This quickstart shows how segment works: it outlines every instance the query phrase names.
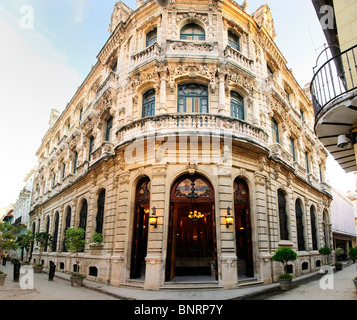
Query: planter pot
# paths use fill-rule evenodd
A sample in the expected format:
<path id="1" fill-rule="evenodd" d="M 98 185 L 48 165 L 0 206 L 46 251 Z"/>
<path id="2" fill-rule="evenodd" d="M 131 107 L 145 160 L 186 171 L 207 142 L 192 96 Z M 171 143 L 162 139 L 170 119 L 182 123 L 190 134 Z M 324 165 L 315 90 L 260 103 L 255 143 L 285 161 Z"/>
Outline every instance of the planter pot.
<path id="1" fill-rule="evenodd" d="M 356 292 L 357 290 L 357 280 L 353 280 L 355 286 Z"/>
<path id="2" fill-rule="evenodd" d="M 286 291 L 290 290 L 292 287 L 292 279 L 279 279 L 279 283 L 281 288 L 281 290 Z"/>
<path id="3" fill-rule="evenodd" d="M 0 274 L 0 286 L 3 286 L 5 282 L 5 280 L 7 276 L 7 274 Z"/>
<path id="4" fill-rule="evenodd" d="M 336 271 L 338 271 L 342 270 L 343 267 L 342 264 L 335 264 Z"/>
<path id="5" fill-rule="evenodd" d="M 82 276 L 73 276 L 73 274 L 70 278 L 71 282 L 71 286 L 74 287 L 82 287 L 83 285 L 84 277 Z"/>
<path id="6" fill-rule="evenodd" d="M 39 265 L 33 267 L 34 273 L 38 274 L 42 273 L 43 267 L 44 266 L 37 266 Z"/>

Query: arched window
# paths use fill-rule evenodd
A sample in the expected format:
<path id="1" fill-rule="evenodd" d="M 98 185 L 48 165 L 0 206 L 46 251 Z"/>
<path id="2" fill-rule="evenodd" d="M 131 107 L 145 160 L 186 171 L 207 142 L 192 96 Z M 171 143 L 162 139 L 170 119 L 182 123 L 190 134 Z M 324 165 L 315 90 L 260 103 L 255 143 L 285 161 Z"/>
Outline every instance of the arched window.
<path id="1" fill-rule="evenodd" d="M 99 195 L 97 202 L 97 207 L 96 226 L 96 232 L 102 234 L 103 232 L 103 225 L 104 215 L 105 199 L 106 191 L 104 188 Z"/>
<path id="2" fill-rule="evenodd" d="M 305 249 L 304 229 L 303 213 L 302 208 L 302 204 L 300 199 L 298 199 L 297 198 L 295 207 L 296 215 L 296 224 L 297 232 L 298 250 L 300 251 L 304 251 Z"/>
<path id="3" fill-rule="evenodd" d="M 311 226 L 312 238 L 313 250 L 318 250 L 317 237 L 316 219 L 315 210 L 314 206 L 311 206 L 310 211 Z"/>
<path id="4" fill-rule="evenodd" d="M 245 120 L 244 101 L 242 97 L 237 93 L 232 91 L 231 94 L 231 116 L 238 119 Z"/>
<path id="5" fill-rule="evenodd" d="M 205 86 L 197 84 L 189 84 L 185 85 L 179 86 L 178 91 L 178 112 L 181 113 L 209 113 L 208 98 L 208 88 Z"/>
<path id="6" fill-rule="evenodd" d="M 155 114 L 155 91 L 156 90 L 152 89 L 148 91 L 143 95 L 143 102 L 142 115 L 143 119 L 145 117 L 154 116 Z"/>
<path id="7" fill-rule="evenodd" d="M 157 30 L 155 27 L 155 29 L 149 32 L 146 36 L 146 47 L 148 47 L 152 45 L 157 42 Z"/>
<path id="8" fill-rule="evenodd" d="M 278 191 L 278 201 L 279 215 L 280 235 L 280 239 L 283 240 L 289 240 L 288 221 L 286 206 L 286 199 L 285 194 L 280 188 Z"/>
<path id="9" fill-rule="evenodd" d="M 86 231 L 87 220 L 87 216 L 88 206 L 87 200 L 83 200 L 82 205 L 80 212 L 79 228 L 81 228 L 85 230 Z"/>
<path id="10" fill-rule="evenodd" d="M 280 143 L 279 133 L 279 129 L 278 124 L 274 118 L 271 119 L 272 134 L 272 138 L 273 142 Z"/>
<path id="11" fill-rule="evenodd" d="M 206 40 L 205 33 L 204 29 L 198 25 L 193 23 L 186 25 L 181 29 L 180 35 L 180 39 L 183 40 Z"/>
<path id="12" fill-rule="evenodd" d="M 58 233 L 59 225 L 59 214 L 57 211 L 55 218 L 54 230 L 53 237 L 52 248 L 52 252 L 56 252 L 57 248 Z"/>
<path id="13" fill-rule="evenodd" d="M 67 212 L 65 218 L 64 236 L 63 243 L 63 252 L 67 252 L 68 251 L 65 245 L 65 239 L 66 231 L 70 228 L 71 220 L 71 207 L 68 207 Z"/>
<path id="14" fill-rule="evenodd" d="M 228 32 L 228 42 L 231 47 L 238 51 L 240 51 L 240 48 L 239 37 L 231 32 Z"/>

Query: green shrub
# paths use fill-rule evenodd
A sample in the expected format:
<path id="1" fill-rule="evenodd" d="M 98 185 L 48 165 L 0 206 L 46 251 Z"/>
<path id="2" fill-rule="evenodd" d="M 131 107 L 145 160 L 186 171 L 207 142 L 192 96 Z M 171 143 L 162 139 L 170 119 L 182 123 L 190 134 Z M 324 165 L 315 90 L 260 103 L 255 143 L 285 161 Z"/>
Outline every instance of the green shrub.
<path id="1" fill-rule="evenodd" d="M 350 248 L 348 254 L 351 259 L 356 260 L 357 260 L 357 246 Z"/>
<path id="2" fill-rule="evenodd" d="M 284 266 L 284 272 L 287 273 L 287 265 L 289 261 L 295 261 L 297 258 L 297 253 L 293 250 L 287 247 L 284 247 L 277 250 L 272 258 L 275 261 L 281 262 Z"/>
<path id="3" fill-rule="evenodd" d="M 319 253 L 323 255 L 330 255 L 332 252 L 330 248 L 328 247 L 324 247 L 319 249 Z"/>
<path id="4" fill-rule="evenodd" d="M 94 240 L 95 245 L 101 245 L 103 242 L 103 235 L 101 233 L 97 233 L 97 232 L 93 234 L 92 237 L 93 242 Z"/>
<path id="5" fill-rule="evenodd" d="M 286 274 L 281 275 L 280 274 L 279 279 L 291 279 L 294 277 L 290 274 L 286 273 Z"/>

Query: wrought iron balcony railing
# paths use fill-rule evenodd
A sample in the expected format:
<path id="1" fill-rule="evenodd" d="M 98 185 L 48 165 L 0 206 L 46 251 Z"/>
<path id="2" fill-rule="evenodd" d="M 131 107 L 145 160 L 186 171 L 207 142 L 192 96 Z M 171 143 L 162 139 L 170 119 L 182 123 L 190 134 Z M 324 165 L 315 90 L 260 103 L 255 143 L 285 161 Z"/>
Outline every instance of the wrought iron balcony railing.
<path id="1" fill-rule="evenodd" d="M 323 65 L 320 68 L 315 74 L 312 80 L 310 88 L 314 107 L 316 121 L 318 121 L 321 113 L 327 105 L 343 95 L 357 89 L 357 44 L 349 49 L 330 59 Z"/>

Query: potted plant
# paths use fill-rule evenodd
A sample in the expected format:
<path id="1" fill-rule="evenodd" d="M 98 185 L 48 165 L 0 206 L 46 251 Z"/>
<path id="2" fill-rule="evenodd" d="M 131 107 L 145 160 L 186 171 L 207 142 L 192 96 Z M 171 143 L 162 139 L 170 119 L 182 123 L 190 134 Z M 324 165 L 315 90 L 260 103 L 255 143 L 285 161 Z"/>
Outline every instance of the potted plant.
<path id="1" fill-rule="evenodd" d="M 65 245 L 67 250 L 73 254 L 75 254 L 76 264 L 77 264 L 77 268 L 79 268 L 80 262 L 79 252 L 82 252 L 86 243 L 85 238 L 85 230 L 81 228 L 70 228 L 66 230 L 65 239 Z M 70 276 L 71 281 L 71 285 L 74 287 L 78 287 L 83 286 L 84 275 L 83 275 L 78 272 L 79 273 L 72 273 L 71 278 Z"/>
<path id="2" fill-rule="evenodd" d="M 91 248 L 95 248 L 100 247 L 103 245 L 103 235 L 100 233 L 95 232 L 92 236 L 93 243 L 91 244 L 90 245 Z"/>
<path id="3" fill-rule="evenodd" d="M 42 256 L 43 252 L 47 246 L 50 246 L 53 240 L 53 238 L 49 233 L 45 232 L 40 232 L 42 233 L 36 233 L 34 237 L 34 238 L 36 242 L 39 247 L 39 263 L 34 266 L 34 273 L 41 273 L 43 269 L 43 264 L 41 263 L 42 259 Z"/>
<path id="4" fill-rule="evenodd" d="M 322 247 L 324 248 L 320 248 L 319 251 L 320 254 L 325 256 L 326 257 L 325 260 L 326 260 L 324 264 L 327 264 L 327 256 L 331 254 L 332 252 L 330 248 L 328 247 Z"/>
<path id="5" fill-rule="evenodd" d="M 335 265 L 336 271 L 338 271 L 342 270 L 343 267 L 342 262 L 338 261 L 334 263 L 336 264 Z"/>
<path id="6" fill-rule="evenodd" d="M 357 292 L 357 278 L 356 276 L 353 280 L 356 290 Z"/>
<path id="7" fill-rule="evenodd" d="M 357 246 L 354 247 L 351 247 L 349 250 L 348 254 L 349 256 L 353 261 L 354 264 L 357 259 Z"/>
<path id="8" fill-rule="evenodd" d="M 284 274 L 280 275 L 279 277 L 279 281 L 281 289 L 285 291 L 291 289 L 293 276 L 291 274 L 287 273 L 287 268 L 288 262 L 297 260 L 297 253 L 293 250 L 287 247 L 284 247 L 277 250 L 272 258 L 275 261 L 281 262 L 283 264 L 284 268 Z"/>
<path id="9" fill-rule="evenodd" d="M 2 271 L 0 269 L 0 286 L 3 286 L 5 282 L 5 280 L 7 276 L 7 274 L 6 274 Z"/>

